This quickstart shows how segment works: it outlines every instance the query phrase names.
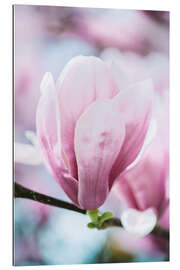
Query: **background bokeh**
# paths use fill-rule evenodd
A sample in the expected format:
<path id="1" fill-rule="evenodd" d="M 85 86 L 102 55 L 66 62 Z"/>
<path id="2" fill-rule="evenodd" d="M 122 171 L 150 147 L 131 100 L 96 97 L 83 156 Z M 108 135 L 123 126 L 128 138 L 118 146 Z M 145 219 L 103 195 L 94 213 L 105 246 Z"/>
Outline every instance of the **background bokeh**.
<path id="1" fill-rule="evenodd" d="M 76 55 L 94 55 L 100 57 L 106 61 L 116 61 L 121 67 L 125 73 L 129 74 L 133 81 L 143 80 L 148 77 L 152 78 L 156 92 L 163 103 L 162 110 L 164 105 L 164 100 L 168 101 L 169 79 L 169 13 L 164 11 L 148 11 L 74 8 L 66 7 L 36 6 L 14 5 L 14 141 L 21 143 L 29 143 L 25 135 L 26 130 L 35 131 L 35 116 L 37 103 L 40 95 L 39 88 L 41 80 L 45 72 L 50 71 L 56 80 L 67 62 Z M 129 235 L 119 228 L 113 228 L 103 231 L 91 230 L 86 227 L 88 217 L 71 211 L 60 209 L 23 199 L 16 199 L 14 205 L 14 265 L 42 265 L 121 262 L 144 261 L 161 261 L 168 259 L 165 244 L 162 240 L 148 236 L 141 240 Z M 70 201 L 43 165 L 36 166 L 26 165 L 16 162 L 14 166 L 14 174 L 16 181 L 31 189 L 68 201 Z M 118 213 L 120 201 L 111 194 L 103 207 Z M 165 106 L 167 114 L 169 109 Z"/>

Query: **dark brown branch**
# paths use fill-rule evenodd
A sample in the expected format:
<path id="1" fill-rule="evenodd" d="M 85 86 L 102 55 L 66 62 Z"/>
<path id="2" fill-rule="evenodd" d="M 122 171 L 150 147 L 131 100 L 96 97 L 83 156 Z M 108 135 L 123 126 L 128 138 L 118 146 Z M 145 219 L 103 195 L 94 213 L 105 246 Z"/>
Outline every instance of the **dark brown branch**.
<path id="1" fill-rule="evenodd" d="M 86 210 L 81 209 L 70 203 L 51 197 L 34 191 L 24 187 L 18 183 L 14 183 L 14 194 L 15 198 L 22 198 L 34 200 L 45 204 L 50 205 L 61 208 L 70 210 L 84 214 L 86 214 Z M 109 227 L 115 226 L 118 227 L 123 227 L 119 218 L 114 217 L 107 220 L 102 224 L 101 229 L 105 229 Z M 165 238 L 165 239 L 169 239 L 169 232 L 165 230 L 158 226 L 157 225 L 151 233 L 153 235 Z"/>
<path id="2" fill-rule="evenodd" d="M 42 194 L 26 188 L 21 185 L 17 183 L 15 183 L 14 186 L 14 194 L 15 198 L 24 198 L 34 200 L 39 202 L 57 207 L 66 209 L 78 212 L 84 214 L 86 214 L 86 210 L 81 209 L 72 204 L 55 198 Z"/>

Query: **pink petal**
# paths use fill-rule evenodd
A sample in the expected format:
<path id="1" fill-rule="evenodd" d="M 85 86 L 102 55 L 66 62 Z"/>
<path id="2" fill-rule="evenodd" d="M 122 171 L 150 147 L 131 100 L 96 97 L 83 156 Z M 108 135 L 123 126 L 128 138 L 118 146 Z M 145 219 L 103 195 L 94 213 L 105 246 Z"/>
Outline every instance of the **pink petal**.
<path id="1" fill-rule="evenodd" d="M 70 176 L 68 170 L 65 166 L 62 156 L 61 144 L 59 142 L 58 137 L 57 116 L 55 100 L 55 88 L 52 77 L 45 75 L 41 85 L 43 89 L 42 90 L 42 95 L 40 98 L 38 106 L 37 105 L 36 119 L 37 135 L 42 152 L 45 163 L 50 172 L 73 202 L 78 205 L 77 198 L 78 182 Z"/>
<path id="2" fill-rule="evenodd" d="M 78 166 L 79 190 L 78 199 L 81 206 L 86 209 L 95 209 L 104 203 L 109 191 L 109 175 L 112 167 L 120 151 L 125 135 L 125 130 L 123 121 L 115 105 L 109 100 L 102 100 L 94 103 L 83 113 L 77 123 L 75 131 L 75 150 Z"/>
<path id="3" fill-rule="evenodd" d="M 125 122 L 126 132 L 126 136 L 120 153 L 112 169 L 111 174 L 111 180 L 117 177 L 127 166 L 133 162 L 139 153 L 144 142 L 145 137 L 148 129 L 151 116 L 152 106 L 153 92 L 153 88 L 151 80 L 148 80 L 141 83 L 134 84 L 125 91 L 121 91 L 113 100 L 114 104 L 118 106 L 120 112 Z"/>
<path id="4" fill-rule="evenodd" d="M 71 176 L 66 168 L 61 164 L 62 165 L 58 167 L 56 171 L 56 175 L 55 176 L 57 181 L 60 185 L 61 187 L 74 204 L 76 204 L 79 208 L 80 206 L 78 202 L 78 181 Z"/>
<path id="5" fill-rule="evenodd" d="M 122 173 L 116 182 L 116 183 L 113 188 L 114 195 L 115 193 L 117 197 L 120 198 L 120 201 L 122 205 L 126 206 L 126 208 L 133 208 L 138 209 L 138 207 L 134 193 L 125 176 L 123 175 L 127 172 L 123 172 L 125 173 Z"/>
<path id="6" fill-rule="evenodd" d="M 150 145 L 144 153 L 143 157 L 136 166 L 126 171 L 121 175 L 119 177 L 116 188 L 116 192 L 119 196 L 120 200 L 124 202 L 127 207 L 135 202 L 136 202 L 136 206 L 134 205 L 136 209 L 140 210 L 144 210 L 150 207 L 154 207 L 158 212 L 158 214 L 161 214 L 163 205 L 165 201 L 165 195 L 166 173 L 166 155 L 163 155 L 162 149 L 158 147 L 155 142 L 155 145 Z M 129 194 L 124 192 L 125 188 L 131 190 L 133 196 L 129 196 Z"/>
<path id="7" fill-rule="evenodd" d="M 41 96 L 37 107 L 36 116 L 36 123 L 37 135 L 43 154 L 44 159 L 46 164 L 48 168 L 52 171 L 52 167 L 56 164 L 56 158 L 57 154 L 55 155 L 54 156 L 54 151 L 55 147 L 57 149 L 58 138 L 57 137 L 58 132 L 57 129 L 56 113 L 55 106 L 55 101 L 54 97 L 55 87 L 52 75 L 46 73 L 44 77 L 43 78 L 41 85 L 41 91 L 42 95 Z M 61 150 L 62 149 L 59 149 L 59 154 Z M 50 167 L 50 163 L 52 164 Z M 59 147 L 61 147 L 60 144 Z M 49 159 L 50 156 L 50 161 Z"/>
<path id="8" fill-rule="evenodd" d="M 57 143 L 57 127 L 55 106 L 54 95 L 55 87 L 53 79 L 51 74 L 47 73 L 46 73 L 41 83 L 41 91 L 42 95 L 41 96 L 37 107 L 36 116 L 36 121 L 37 137 L 39 141 L 43 154 L 46 163 L 49 169 L 49 167 L 48 152 L 52 153 Z M 51 156 L 53 164 L 55 162 L 54 158 L 56 157 L 53 155 Z"/>
<path id="9" fill-rule="evenodd" d="M 160 226 L 167 230 L 169 229 L 169 203 L 166 207 L 166 210 L 165 208 L 162 217 L 161 215 L 159 222 L 158 222 Z"/>
<path id="10" fill-rule="evenodd" d="M 112 98 L 117 92 L 117 88 L 116 88 L 112 78 L 112 75 L 109 69 L 103 61 L 95 57 L 78 56 L 72 59 L 67 65 L 61 75 L 57 85 L 58 90 L 59 88 L 60 114 L 62 116 L 61 123 L 61 135 L 63 150 L 67 158 L 70 165 L 71 174 L 77 179 L 77 165 L 74 150 L 74 131 L 76 123 L 80 116 L 84 111 L 87 107 L 90 104 L 97 99 L 108 98 Z"/>

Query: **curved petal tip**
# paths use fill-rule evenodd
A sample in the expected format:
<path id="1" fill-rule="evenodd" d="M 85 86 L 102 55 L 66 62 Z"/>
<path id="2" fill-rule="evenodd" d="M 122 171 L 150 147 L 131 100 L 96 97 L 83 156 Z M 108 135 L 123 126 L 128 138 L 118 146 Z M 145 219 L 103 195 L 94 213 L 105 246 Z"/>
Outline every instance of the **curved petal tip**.
<path id="1" fill-rule="evenodd" d="M 129 209 L 124 210 L 121 216 L 121 221 L 124 228 L 127 232 L 137 237 L 143 237 L 149 234 L 154 228 L 156 224 L 157 220 L 157 219 L 156 215 L 152 208 L 150 208 L 144 211 L 139 211 L 135 209 L 131 208 L 127 208 Z"/>
<path id="2" fill-rule="evenodd" d="M 51 73 L 50 72 L 46 72 L 44 75 L 40 85 L 40 90 L 41 94 L 43 94 L 47 93 L 47 91 L 54 89 L 55 89 L 55 85 L 53 77 Z"/>

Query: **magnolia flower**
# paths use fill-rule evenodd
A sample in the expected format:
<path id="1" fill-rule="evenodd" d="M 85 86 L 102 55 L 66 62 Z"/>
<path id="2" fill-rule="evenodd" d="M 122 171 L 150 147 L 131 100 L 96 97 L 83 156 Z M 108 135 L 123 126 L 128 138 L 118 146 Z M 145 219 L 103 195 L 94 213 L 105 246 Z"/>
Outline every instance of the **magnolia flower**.
<path id="1" fill-rule="evenodd" d="M 72 59 L 66 66 L 55 84 L 51 73 L 46 73 L 41 83 L 40 89 L 42 94 L 37 108 L 36 119 L 37 135 L 46 165 L 50 172 L 60 185 L 64 191 L 75 204 L 80 207 L 86 209 L 95 209 L 103 204 L 114 182 L 121 173 L 135 160 L 141 149 L 148 129 L 151 115 L 153 86 L 150 80 L 131 85 L 125 89 L 120 89 L 109 68 L 103 61 L 95 57 L 78 56 Z"/>
<path id="2" fill-rule="evenodd" d="M 114 190 L 119 199 L 120 203 L 125 207 L 121 214 L 121 221 L 126 231 L 140 237 L 142 237 L 150 233 L 153 229 L 157 222 L 163 217 L 169 206 L 168 187 L 168 164 L 169 162 L 168 153 L 165 149 L 162 141 L 153 141 L 147 148 L 144 152 L 143 156 L 137 165 L 131 169 L 124 172 L 119 178 L 116 185 Z M 168 224 L 167 223 L 168 216 L 166 214 L 166 221 L 164 218 L 164 223 Z M 163 226 L 162 220 L 160 225 Z M 165 227 L 167 228 L 167 224 Z"/>

